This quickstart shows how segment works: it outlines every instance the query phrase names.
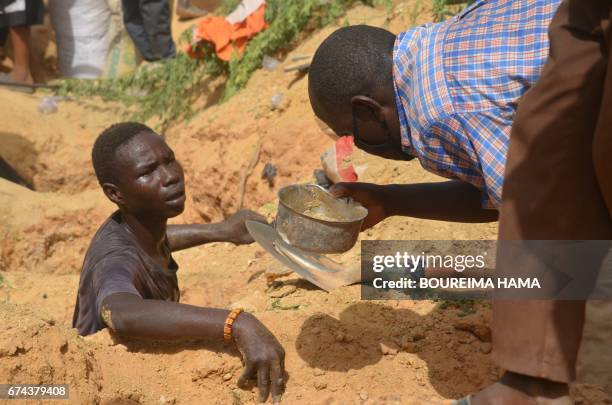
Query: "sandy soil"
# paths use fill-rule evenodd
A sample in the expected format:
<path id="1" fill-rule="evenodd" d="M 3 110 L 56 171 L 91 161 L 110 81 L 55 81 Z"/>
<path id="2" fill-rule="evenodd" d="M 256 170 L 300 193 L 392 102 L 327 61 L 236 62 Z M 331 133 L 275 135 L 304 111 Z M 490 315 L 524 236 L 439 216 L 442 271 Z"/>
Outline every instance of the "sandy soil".
<path id="1" fill-rule="evenodd" d="M 238 354 L 231 346 L 205 346 L 200 343 L 176 344 L 147 343 L 121 340 L 104 331 L 85 339 L 70 328 L 82 257 L 94 231 L 114 209 L 97 187 L 89 159 L 92 142 L 101 130 L 119 119 L 114 111 L 93 100 L 85 104 L 61 101 L 57 114 L 41 115 L 36 108 L 42 94 L 29 96 L 0 89 L 0 155 L 34 186 L 35 192 L 0 179 L 0 324 L 0 383 L 70 383 L 71 403 L 133 404 L 194 403 L 239 404 L 256 402 L 255 390 L 241 390 L 234 386 L 242 368 Z M 499 371 L 490 359 L 491 345 L 487 336 L 456 329 L 458 322 L 486 330 L 490 321 L 490 306 L 487 302 L 477 303 L 472 310 L 425 301 L 361 301 L 359 287 L 345 287 L 327 294 L 290 273 L 269 285 L 265 272 L 279 265 L 257 245 L 237 247 L 227 243 L 215 243 L 177 253 L 182 302 L 197 305 L 222 307 L 241 306 L 252 312 L 274 332 L 286 349 L 289 378 L 283 403 L 322 404 L 367 403 L 437 404 L 477 390 L 498 377 Z M 164 134 L 185 167 L 188 193 L 186 212 L 173 221 L 181 223 L 216 221 L 233 212 L 238 206 L 238 184 L 259 139 L 262 143 L 261 156 L 246 186 L 245 206 L 273 216 L 277 190 L 284 185 L 312 180 L 321 153 L 333 142 L 317 124 L 307 102 L 306 79 L 278 70 L 256 72 L 245 90 L 225 104 L 202 109 L 191 122 L 177 124 Z M 362 235 L 363 239 L 495 239 L 497 224 L 467 225 L 393 217 Z M 588 367 L 610 343 L 610 318 L 604 304 L 589 336 L 583 368 L 588 382 L 573 386 L 578 404 L 611 403 L 601 386 L 610 381 L 609 366 Z M 395 32 L 428 18 L 427 10 L 414 9 L 415 1 L 398 2 L 389 21 L 384 11 L 358 6 L 339 22 L 387 25 Z M 369 166 L 361 179 L 382 184 L 438 180 L 418 167 L 418 163 L 396 163 L 357 156 Z M 310 54 L 335 27 L 329 27 L 306 37 L 283 60 L 288 65 L 292 56 Z M 259 176 L 266 162 L 279 167 L 275 185 L 271 187 Z M 210 83 L 210 93 L 202 95 L 202 106 L 214 100 L 220 81 Z M 269 99 L 278 92 L 283 92 L 283 104 L 272 112 Z M 347 257 L 357 261 L 357 247 Z"/>

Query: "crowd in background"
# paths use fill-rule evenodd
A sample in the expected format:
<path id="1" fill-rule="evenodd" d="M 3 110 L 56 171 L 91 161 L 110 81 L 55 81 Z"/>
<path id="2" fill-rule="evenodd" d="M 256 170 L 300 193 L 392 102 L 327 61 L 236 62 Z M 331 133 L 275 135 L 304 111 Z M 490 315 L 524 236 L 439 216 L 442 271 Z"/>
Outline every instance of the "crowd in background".
<path id="1" fill-rule="evenodd" d="M 176 53 L 176 47 L 172 37 L 171 24 L 172 0 L 54 0 L 47 2 L 40 0 L 0 0 L 0 47 L 10 44 L 12 51 L 12 70 L 8 73 L 0 73 L 0 84 L 32 84 L 30 39 L 32 26 L 43 24 L 46 11 L 48 12 L 57 42 L 59 69 L 62 76 L 85 78 L 94 78 L 102 76 L 113 76 L 121 72 L 121 64 L 138 64 L 137 60 L 152 62 L 174 57 Z M 177 0 L 174 9 L 180 20 L 202 17 L 215 7 L 217 1 L 206 0 L 203 7 L 193 4 L 188 0 Z M 16 89 L 28 89 L 19 85 Z"/>

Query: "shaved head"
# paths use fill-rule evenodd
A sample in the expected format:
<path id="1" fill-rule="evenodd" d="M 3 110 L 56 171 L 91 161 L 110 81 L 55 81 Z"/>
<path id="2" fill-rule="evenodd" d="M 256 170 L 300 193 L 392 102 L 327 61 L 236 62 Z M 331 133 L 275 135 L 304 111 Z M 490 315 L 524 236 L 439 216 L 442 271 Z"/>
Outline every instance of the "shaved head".
<path id="1" fill-rule="evenodd" d="M 370 96 L 381 88 L 386 88 L 393 85 L 393 49 L 396 36 L 385 29 L 363 25 L 355 25 L 341 28 L 337 30 L 324 40 L 315 53 L 309 71 L 309 93 L 311 104 L 316 115 L 329 124 L 338 113 L 345 113 L 350 110 L 351 100 L 356 95 L 366 95 Z"/>

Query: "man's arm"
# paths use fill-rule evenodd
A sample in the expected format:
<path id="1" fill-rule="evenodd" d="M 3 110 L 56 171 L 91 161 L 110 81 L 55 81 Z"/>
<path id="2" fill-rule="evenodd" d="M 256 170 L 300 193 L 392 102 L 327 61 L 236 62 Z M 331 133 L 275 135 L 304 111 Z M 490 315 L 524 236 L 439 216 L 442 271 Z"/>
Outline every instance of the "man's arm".
<path id="1" fill-rule="evenodd" d="M 362 229 L 366 229 L 391 216 L 406 216 L 427 219 L 453 222 L 476 223 L 492 222 L 498 219 L 498 211 L 481 208 L 481 191 L 467 183 L 459 181 L 448 181 L 446 182 L 410 184 L 406 185 L 378 185 L 366 183 L 339 183 L 333 186 L 330 191 L 337 197 L 350 197 L 364 205 L 369 210 L 369 214 Z"/>
<path id="2" fill-rule="evenodd" d="M 212 242 L 229 242 L 237 244 L 245 244 L 252 243 L 253 239 L 248 232 L 245 225 L 245 221 L 249 220 L 266 223 L 266 221 L 264 217 L 252 211 L 246 210 L 240 210 L 223 222 L 211 224 L 173 225 L 168 225 L 166 232 L 171 251 L 176 251 Z"/>
<path id="3" fill-rule="evenodd" d="M 498 211 L 482 208 L 482 192 L 470 184 L 460 181 L 445 181 L 447 182 L 413 184 L 407 185 L 392 185 L 384 186 L 385 209 L 390 217 L 395 215 L 452 222 L 475 223 L 480 223 L 498 221 Z"/>
<path id="4" fill-rule="evenodd" d="M 167 301 L 143 299 L 137 295 L 129 293 L 114 293 L 102 300 L 101 315 L 106 325 L 118 335 L 148 340 L 159 340 L 170 341 L 196 339 L 210 342 L 223 340 L 223 327 L 229 311 L 221 309 L 199 307 Z M 271 332 L 253 316 L 247 313 L 240 313 L 233 326 L 232 334 L 245 362 L 245 369 L 237 384 L 241 386 L 249 379 L 257 379 L 262 401 L 266 399 L 270 390 L 274 400 L 282 394 L 284 371 L 284 350 Z"/>

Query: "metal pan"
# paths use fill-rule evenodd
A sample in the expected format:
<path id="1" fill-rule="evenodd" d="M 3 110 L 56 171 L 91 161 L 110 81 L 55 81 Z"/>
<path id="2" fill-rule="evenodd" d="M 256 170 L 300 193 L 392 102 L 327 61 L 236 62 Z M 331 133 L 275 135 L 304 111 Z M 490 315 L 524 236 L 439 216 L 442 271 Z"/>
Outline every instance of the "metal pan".
<path id="1" fill-rule="evenodd" d="M 278 192 L 279 202 L 275 226 L 279 235 L 290 245 L 309 252 L 322 253 L 342 253 L 348 251 L 355 245 L 364 220 L 368 213 L 367 209 L 354 201 L 335 198 L 322 187 L 312 184 L 292 185 L 283 188 Z"/>

